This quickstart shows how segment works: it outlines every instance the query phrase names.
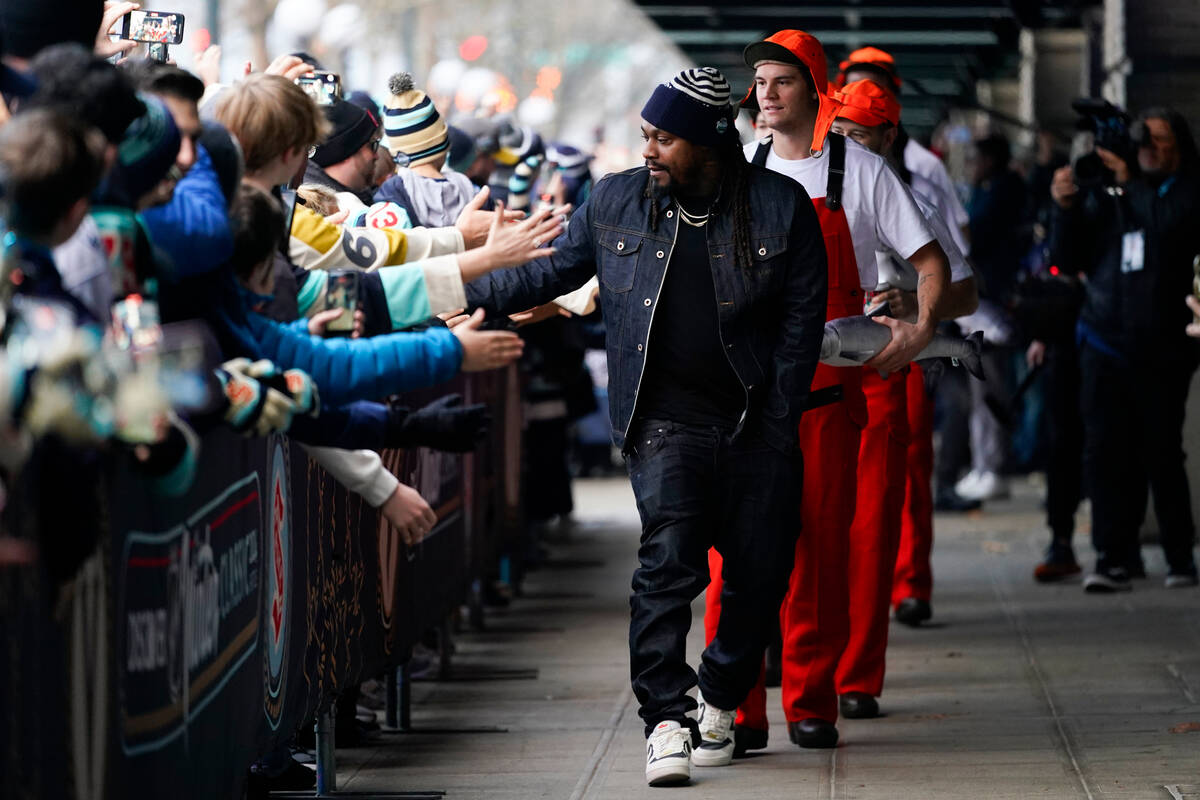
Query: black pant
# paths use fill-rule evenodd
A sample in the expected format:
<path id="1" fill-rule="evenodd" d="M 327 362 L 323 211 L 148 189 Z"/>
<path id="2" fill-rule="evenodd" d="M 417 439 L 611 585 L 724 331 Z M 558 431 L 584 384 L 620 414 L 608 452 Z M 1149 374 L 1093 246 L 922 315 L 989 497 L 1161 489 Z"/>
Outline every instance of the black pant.
<path id="1" fill-rule="evenodd" d="M 1152 488 L 1161 541 L 1170 570 L 1175 573 L 1194 572 L 1193 552 L 1194 528 L 1182 443 L 1184 409 L 1193 369 L 1160 360 L 1129 366 L 1086 345 L 1081 349 L 1082 405 L 1085 430 L 1084 472 L 1092 507 L 1092 535 L 1099 571 L 1136 564 L 1140 556 L 1138 532 L 1145 513 L 1148 488 Z"/>
<path id="2" fill-rule="evenodd" d="M 936 483 L 939 491 L 953 490 L 960 476 L 971 467 L 969 423 L 971 401 L 968 381 L 973 380 L 963 369 L 946 368 L 939 379 L 934 397 L 938 408 L 939 430 L 941 441 L 935 468 Z"/>
<path id="3" fill-rule="evenodd" d="M 1049 442 L 1046 477 L 1047 481 L 1047 521 L 1052 533 L 1052 543 L 1061 547 L 1069 547 L 1074 531 L 1074 517 L 1082 496 L 1083 419 L 1081 415 L 1079 350 L 1073 341 L 1068 339 L 1048 346 L 1046 354 L 1045 371 L 1046 424 Z"/>
<path id="4" fill-rule="evenodd" d="M 628 465 L 643 527 L 639 551 L 639 565 L 632 582 L 630 641 L 631 679 L 648 735 L 657 723 L 668 719 L 696 728 L 685 714 L 697 705 L 685 692 L 697 684 L 697 676 L 686 661 L 686 639 L 692 620 L 691 603 L 709 583 L 708 550 L 714 546 L 724 558 L 722 612 L 716 637 L 702 654 L 698 683 L 706 701 L 721 709 L 736 709 L 754 685 L 788 585 L 799 527 L 803 468 L 801 454 L 783 455 L 757 435 L 745 434 L 730 442 L 729 431 L 649 419 L 635 428 L 627 443 Z"/>

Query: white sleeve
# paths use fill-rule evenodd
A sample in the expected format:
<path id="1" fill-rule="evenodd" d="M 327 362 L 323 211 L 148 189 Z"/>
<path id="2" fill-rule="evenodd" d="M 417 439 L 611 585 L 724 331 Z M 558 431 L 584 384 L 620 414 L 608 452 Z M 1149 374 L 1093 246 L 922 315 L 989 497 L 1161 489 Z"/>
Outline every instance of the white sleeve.
<path id="1" fill-rule="evenodd" d="M 958 282 L 974 276 L 974 272 L 958 245 L 951 229 L 939 210 L 928 204 L 918 203 L 926 218 L 927 222 L 947 257 L 950 268 L 951 282 Z"/>
<path id="2" fill-rule="evenodd" d="M 399 484 L 398 479 L 384 467 L 379 455 L 372 450 L 351 450 L 303 445 L 311 457 L 349 491 L 359 494 L 373 507 L 378 508 L 394 493 Z"/>
<path id="3" fill-rule="evenodd" d="M 593 312 L 596 307 L 596 293 L 598 289 L 598 278 L 593 276 L 590 280 L 578 289 L 557 298 L 552 302 L 578 316 L 585 316 Z"/>
<path id="4" fill-rule="evenodd" d="M 877 240 L 905 259 L 909 259 L 915 252 L 935 238 L 910 191 L 893 169 L 880 158 L 871 190 Z"/>
<path id="5" fill-rule="evenodd" d="M 950 216 L 957 228 L 969 224 L 969 216 L 955 188 L 943 163 L 939 159 L 927 178 L 946 196 Z"/>

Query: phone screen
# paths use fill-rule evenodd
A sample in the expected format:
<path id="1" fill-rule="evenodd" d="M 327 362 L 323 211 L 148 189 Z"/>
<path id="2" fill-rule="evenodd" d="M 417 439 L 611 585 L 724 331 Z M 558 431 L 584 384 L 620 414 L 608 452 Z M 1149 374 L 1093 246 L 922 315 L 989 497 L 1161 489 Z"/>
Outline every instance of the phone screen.
<path id="1" fill-rule="evenodd" d="M 184 15 L 176 12 L 168 12 L 135 10 L 125 16 L 121 35 L 121 39 L 162 44 L 179 44 L 183 41 Z"/>
<path id="2" fill-rule="evenodd" d="M 309 94 L 318 105 L 326 106 L 334 104 L 341 96 L 340 76 L 335 73 L 323 71 L 315 71 L 312 75 L 301 76 L 296 82 Z"/>
<path id="3" fill-rule="evenodd" d="M 354 329 L 354 313 L 358 306 L 360 273 L 356 270 L 334 270 L 329 272 L 328 284 L 326 291 L 326 309 L 342 309 L 342 314 L 327 324 L 326 333 L 333 335 L 349 335 Z"/>

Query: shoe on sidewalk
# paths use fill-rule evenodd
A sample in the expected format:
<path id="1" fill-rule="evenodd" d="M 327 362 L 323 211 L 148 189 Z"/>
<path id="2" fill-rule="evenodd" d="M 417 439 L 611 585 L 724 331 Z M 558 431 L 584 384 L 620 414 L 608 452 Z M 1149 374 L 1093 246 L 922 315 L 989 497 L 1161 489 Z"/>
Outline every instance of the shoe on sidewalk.
<path id="1" fill-rule="evenodd" d="M 1054 583 L 1078 575 L 1082 571 L 1069 547 L 1066 550 L 1052 546 L 1048 551 L 1043 561 L 1034 568 L 1033 575 L 1035 581 L 1041 583 Z"/>
<path id="2" fill-rule="evenodd" d="M 894 616 L 897 621 L 910 627 L 918 627 L 922 623 L 932 619 L 932 610 L 929 602 L 912 597 L 902 599 L 895 607 Z"/>
<path id="3" fill-rule="evenodd" d="M 1200 579 L 1195 571 L 1190 572 L 1172 572 L 1167 575 L 1164 581 L 1164 586 L 1169 589 L 1194 587 L 1200 584 Z"/>
<path id="4" fill-rule="evenodd" d="M 842 716 L 851 719 L 872 719 L 880 716 L 880 711 L 877 699 L 870 694 L 861 692 L 847 692 L 839 697 L 839 708 Z"/>
<path id="5" fill-rule="evenodd" d="M 690 769 L 692 746 L 692 730 L 676 721 L 664 721 L 657 724 L 647 740 L 646 777 L 648 786 L 660 786 L 687 783 L 690 779 Z"/>
<path id="6" fill-rule="evenodd" d="M 692 764 L 701 767 L 717 767 L 731 764 L 735 748 L 733 728 L 737 710 L 723 710 L 710 705 L 701 694 L 698 698 L 698 711 L 697 724 L 699 729 L 700 743 L 692 752 Z"/>
<path id="7" fill-rule="evenodd" d="M 1098 570 L 1086 576 L 1083 581 L 1083 587 L 1086 593 L 1104 594 L 1128 591 L 1132 588 L 1128 571 L 1123 568 L 1115 568 L 1103 571 Z"/>
<path id="8" fill-rule="evenodd" d="M 934 507 L 936 511 L 961 513 L 978 510 L 982 505 L 981 501 L 965 499 L 950 487 L 940 487 L 935 496 Z"/>
<path id="9" fill-rule="evenodd" d="M 793 743 L 803 748 L 824 749 L 833 748 L 837 746 L 839 735 L 836 727 L 833 723 L 817 718 L 810 718 L 797 722 L 788 722 L 789 737 Z"/>
<path id="10" fill-rule="evenodd" d="M 765 749 L 768 745 L 768 731 L 734 724 L 734 758 L 742 758 L 748 751 Z"/>
<path id="11" fill-rule="evenodd" d="M 993 500 L 1007 499 L 1011 494 L 1008 480 L 993 471 L 975 473 L 975 479 L 964 486 L 964 482 L 971 478 L 971 473 L 955 487 L 958 494 L 966 500 L 988 501 Z"/>
<path id="12" fill-rule="evenodd" d="M 980 472 L 973 468 L 954 485 L 954 492 L 961 497 L 965 498 L 974 492 L 975 487 L 978 483 L 980 478 Z"/>

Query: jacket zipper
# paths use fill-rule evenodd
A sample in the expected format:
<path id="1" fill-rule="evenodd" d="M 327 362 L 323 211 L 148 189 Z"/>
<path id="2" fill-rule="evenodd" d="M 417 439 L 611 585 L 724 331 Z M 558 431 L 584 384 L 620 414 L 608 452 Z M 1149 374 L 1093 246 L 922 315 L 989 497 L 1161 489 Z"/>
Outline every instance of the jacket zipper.
<path id="1" fill-rule="evenodd" d="M 662 290 L 677 240 L 678 230 L 682 220 L 676 220 L 676 227 L 674 231 L 671 246 L 667 256 L 659 286 L 655 296 L 649 325 L 647 329 L 643 351 L 643 361 L 639 375 L 632 407 L 626 430 L 626 436 L 635 422 L 637 405 L 649 353 L 650 338 Z"/>
<path id="2" fill-rule="evenodd" d="M 728 348 L 724 342 L 720 319 L 720 302 L 716 297 L 716 284 L 713 275 L 712 258 L 710 253 L 709 275 L 714 287 L 714 300 L 717 304 L 718 336 L 722 351 L 733 373 L 738 379 L 743 389 L 745 399 L 743 409 L 733 433 L 731 439 L 736 438 L 740 433 L 748 415 L 750 397 L 748 388 L 738 372 L 730 357 Z M 706 226 L 706 251 L 708 248 L 708 231 Z"/>

